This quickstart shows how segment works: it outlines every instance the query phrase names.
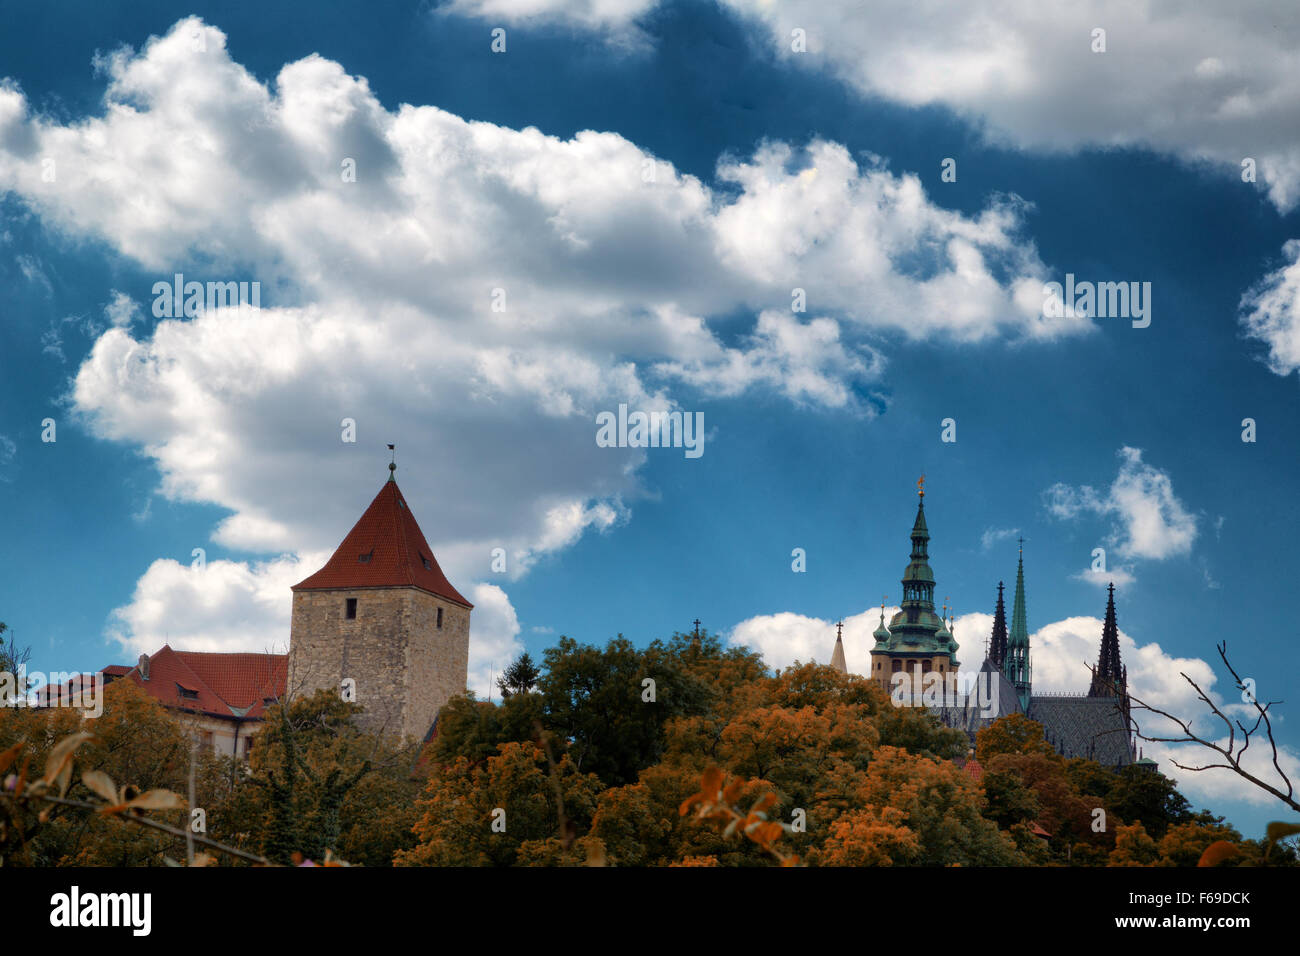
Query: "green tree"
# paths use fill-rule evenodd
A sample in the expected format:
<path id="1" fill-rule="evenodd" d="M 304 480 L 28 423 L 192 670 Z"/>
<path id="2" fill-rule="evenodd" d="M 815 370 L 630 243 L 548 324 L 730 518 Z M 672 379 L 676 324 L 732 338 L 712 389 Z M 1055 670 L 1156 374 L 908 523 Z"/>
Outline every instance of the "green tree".
<path id="1" fill-rule="evenodd" d="M 502 695 L 503 699 L 507 699 L 513 695 L 529 693 L 535 688 L 540 674 L 540 670 L 533 661 L 530 655 L 525 651 L 509 665 L 497 681 L 497 686 Z"/>
<path id="2" fill-rule="evenodd" d="M 569 742 L 567 751 L 577 769 L 595 774 L 609 786 L 635 782 L 638 771 L 657 762 L 663 751 L 663 726 L 672 717 L 709 712 L 716 694 L 681 665 L 677 656 L 657 640 L 640 652 L 621 635 L 602 648 L 579 644 L 565 636 L 545 654 L 546 671 L 540 682 L 545 725 L 559 740 Z"/>
<path id="3" fill-rule="evenodd" d="M 1107 807 L 1109 811 L 1127 821 L 1142 823 L 1146 833 L 1156 840 L 1161 839 L 1172 825 L 1185 822 L 1191 817 L 1189 802 L 1177 791 L 1173 781 L 1161 774 L 1133 764 L 1119 771 L 1108 799 Z"/>

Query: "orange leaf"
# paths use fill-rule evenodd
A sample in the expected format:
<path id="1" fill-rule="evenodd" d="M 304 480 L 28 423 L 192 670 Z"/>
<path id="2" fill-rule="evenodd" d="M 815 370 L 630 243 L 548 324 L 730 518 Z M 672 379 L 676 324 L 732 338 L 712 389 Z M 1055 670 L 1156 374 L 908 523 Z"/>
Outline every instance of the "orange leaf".
<path id="1" fill-rule="evenodd" d="M 102 771 L 96 770 L 90 770 L 83 773 L 82 780 L 86 787 L 110 803 L 115 802 L 117 798 L 116 788 L 110 776 Z"/>
<path id="2" fill-rule="evenodd" d="M 184 798 L 173 792 L 161 789 L 153 789 L 129 801 L 126 805 L 132 809 L 149 810 L 163 810 L 188 809 L 188 804 Z"/>
<path id="3" fill-rule="evenodd" d="M 683 801 L 679 810 L 679 815 L 685 816 L 692 809 L 695 804 L 706 801 L 703 793 L 697 793 Z"/>
<path id="4" fill-rule="evenodd" d="M 68 736 L 59 741 L 51 751 L 47 759 L 44 777 L 45 784 L 53 787 L 57 782 L 61 783 L 60 791 L 66 790 L 66 783 L 63 783 L 64 778 L 70 776 L 70 768 L 65 775 L 64 770 L 69 766 L 74 752 L 82 744 L 91 739 L 92 735 L 86 732 L 80 732 Z"/>

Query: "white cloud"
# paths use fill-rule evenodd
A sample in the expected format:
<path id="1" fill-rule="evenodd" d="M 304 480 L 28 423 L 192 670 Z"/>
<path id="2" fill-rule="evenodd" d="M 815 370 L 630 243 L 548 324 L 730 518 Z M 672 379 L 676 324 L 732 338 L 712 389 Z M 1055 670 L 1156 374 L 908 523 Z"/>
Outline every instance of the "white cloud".
<path id="1" fill-rule="evenodd" d="M 13 481 L 12 472 L 12 467 L 17 455 L 17 444 L 6 435 L 0 434 L 0 481 L 9 482 Z"/>
<path id="2" fill-rule="evenodd" d="M 656 5 L 659 0 L 452 0 L 447 5 L 439 8 L 439 12 L 472 16 L 511 25 L 537 23 L 566 23 L 590 29 L 608 30 L 617 35 L 621 35 L 631 28 L 633 23 Z"/>
<path id="3" fill-rule="evenodd" d="M 1253 158 L 1271 201 L 1283 212 L 1295 207 L 1300 194 L 1300 17 L 1268 0 L 1250 0 L 1229 6 L 1205 0 L 1171 6 L 1095 0 L 1049 5 L 1032 0 L 974 0 L 942 8 L 901 0 L 866 3 L 848 0 L 722 0 L 741 17 L 753 23 L 772 53 L 799 68 L 827 71 L 863 95 L 915 107 L 941 106 L 970 121 L 990 142 L 1043 152 L 1134 146 L 1168 154 L 1239 179 L 1243 158 Z M 578 27 L 594 25 L 587 4 L 562 0 L 461 0 L 454 10 L 484 16 L 543 10 L 548 19 L 564 19 Z M 645 15 L 646 2 L 609 5 L 598 26 L 607 30 Z M 1092 52 L 1094 28 L 1106 30 L 1106 52 Z M 792 30 L 806 34 L 806 52 L 795 52 Z"/>
<path id="4" fill-rule="evenodd" d="M 1129 568 L 1123 566 L 1113 565 L 1104 570 L 1089 567 L 1073 575 L 1073 578 L 1093 585 L 1099 588 L 1104 588 L 1112 583 L 1121 588 L 1129 586 L 1136 582 L 1136 578 Z"/>
<path id="5" fill-rule="evenodd" d="M 1110 489 L 1104 495 L 1087 485 L 1076 488 L 1059 482 L 1044 492 L 1044 504 L 1051 515 L 1069 521 L 1086 513 L 1114 517 L 1115 525 L 1108 539 L 1122 557 L 1158 559 L 1188 554 L 1197 535 L 1197 522 L 1173 492 L 1172 482 L 1168 474 L 1142 461 L 1142 450 L 1125 446 L 1118 453 L 1121 462 L 1118 474 Z"/>
<path id="6" fill-rule="evenodd" d="M 325 551 L 296 556 L 286 556 L 254 564 L 224 560 L 207 561 L 201 568 L 169 558 L 155 560 L 137 583 L 130 602 L 114 611 L 108 634 L 133 658 L 140 653 L 153 653 L 167 643 L 177 650 L 220 652 L 249 651 L 287 653 L 291 605 L 289 588 L 319 568 L 329 556 Z"/>
<path id="7" fill-rule="evenodd" d="M 520 627 L 514 608 L 504 590 L 492 584 L 476 584 L 469 599 L 475 606 L 472 619 L 468 686 L 481 698 L 492 696 L 499 699 L 499 693 L 493 681 L 493 676 L 499 677 L 507 665 L 524 650 L 523 645 L 519 639 Z"/>
<path id="8" fill-rule="evenodd" d="M 14 260 L 27 280 L 42 289 L 46 297 L 52 296 L 53 292 L 51 281 L 46 274 L 44 265 L 36 258 L 27 254 L 20 254 Z M 0 87 L 0 95 L 3 95 L 3 87 Z"/>
<path id="9" fill-rule="evenodd" d="M 486 579 L 493 547 L 508 550 L 512 577 L 591 530 L 607 530 L 627 518 L 646 451 L 596 447 L 594 412 L 614 407 L 671 408 L 675 384 L 720 397 L 767 389 L 800 404 L 856 409 L 856 391 L 879 377 L 884 360 L 867 338 L 1038 338 L 1088 329 L 1041 319 L 1043 265 L 1019 232 L 1021 206 L 1008 198 L 971 217 L 933 206 L 915 177 L 892 175 L 877 160 L 861 166 L 837 143 L 765 144 L 749 159 L 728 158 L 718 168 L 728 190 L 718 193 L 616 134 L 584 131 L 568 140 L 464 119 L 427 105 L 385 110 L 364 81 L 317 54 L 290 64 L 267 86 L 230 58 L 222 31 L 189 17 L 136 52 L 121 48 L 98 63 L 108 82 L 103 113 L 67 125 L 33 112 L 14 84 L 0 85 L 0 190 L 11 190 L 52 229 L 102 241 L 168 283 L 184 267 L 193 281 L 260 281 L 262 308 L 212 310 L 140 330 L 129 293 L 115 291 L 71 389 L 74 408 L 95 435 L 139 448 L 158 465 L 163 496 L 227 509 L 212 538 L 227 547 L 267 554 L 333 549 L 382 481 L 385 441 L 398 442 L 399 479 L 450 577 L 463 586 Z M 723 347 L 709 320 L 739 310 L 757 314 L 752 335 Z M 127 620 L 152 642 L 159 623 L 139 608 Z M 795 287 L 804 288 L 815 319 L 788 313 Z M 220 593 L 236 594 L 234 568 L 207 578 Z M 356 420 L 357 443 L 340 441 L 343 418 Z M 42 176 L 44 157 L 58 162 L 54 183 Z M 166 575 L 151 569 L 146 596 Z M 245 591 L 258 566 L 244 564 Z"/>
<path id="10" fill-rule="evenodd" d="M 1283 245 L 1283 257 L 1288 261 L 1265 277 L 1242 297 L 1239 309 L 1239 318 L 1249 336 L 1263 342 L 1268 348 L 1267 362 L 1272 371 L 1284 376 L 1300 369 L 1300 240 L 1290 240 Z"/>
<path id="11" fill-rule="evenodd" d="M 115 289 L 112 293 L 112 298 L 105 307 L 105 315 L 110 325 L 114 327 L 130 327 L 139 317 L 140 310 L 139 304 L 127 294 Z"/>
<path id="12" fill-rule="evenodd" d="M 1001 541 L 1016 537 L 1020 534 L 1020 528 L 1014 528 L 1000 529 L 990 527 L 985 530 L 981 536 L 981 550 L 986 551 L 990 550 L 993 545 Z"/>
<path id="13" fill-rule="evenodd" d="M 760 313 L 755 331 L 746 349 L 727 348 L 713 342 L 688 362 L 667 362 L 658 364 L 654 370 L 724 396 L 738 395 L 760 385 L 800 405 L 861 409 L 853 384 L 878 382 L 884 363 L 883 356 L 866 346 L 846 346 L 841 339 L 839 323 L 829 318 L 815 318 L 803 324 L 792 314 L 771 309 Z"/>

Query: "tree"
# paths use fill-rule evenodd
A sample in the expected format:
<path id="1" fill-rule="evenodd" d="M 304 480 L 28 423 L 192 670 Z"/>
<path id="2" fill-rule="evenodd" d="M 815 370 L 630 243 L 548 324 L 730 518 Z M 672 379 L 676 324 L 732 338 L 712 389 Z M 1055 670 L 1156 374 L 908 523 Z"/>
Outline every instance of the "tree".
<path id="1" fill-rule="evenodd" d="M 434 768 L 419 807 L 422 813 L 414 828 L 419 841 L 414 848 L 397 853 L 394 863 L 400 866 L 508 866 L 518 863 L 522 846 L 531 841 L 561 840 L 565 849 L 573 842 L 573 834 L 589 828 L 601 782 L 595 775 L 581 773 L 567 755 L 552 765 L 543 747 L 529 741 L 502 744 L 498 754 L 476 764 L 463 757 Z"/>
<path id="2" fill-rule="evenodd" d="M 364 840 L 357 829 L 359 821 L 385 818 L 409 828 L 416 818 L 411 804 L 418 788 L 401 786 L 415 760 L 416 750 L 390 738 L 361 731 L 354 721 L 361 708 L 326 689 L 271 707 L 250 759 L 248 783 L 264 791 L 264 824 L 258 829 L 265 856 L 278 862 L 290 862 L 296 853 L 320 861 L 328 849 L 339 853 L 346 830 L 355 849 L 359 840 L 365 846 L 364 857 L 353 857 L 353 862 L 388 863 L 393 851 L 410 843 L 400 832 L 378 840 Z M 407 812 L 394 814 L 366 800 L 404 794 L 399 805 Z M 386 776 L 383 786 L 360 788 L 361 781 L 375 774 Z"/>
<path id="3" fill-rule="evenodd" d="M 663 752 L 663 727 L 671 717 L 709 712 L 716 693 L 680 666 L 674 654 L 657 640 L 640 652 L 620 635 L 602 648 L 579 644 L 565 636 L 545 654 L 546 672 L 540 681 L 545 727 L 559 740 L 568 742 L 567 752 L 577 769 L 597 774 L 606 785 L 617 786 L 635 781 L 638 771 L 657 762 Z"/>
<path id="4" fill-rule="evenodd" d="M 104 711 L 98 719 L 84 718 L 76 708 L 0 708 L 0 752 L 22 741 L 33 766 L 42 767 L 56 743 L 81 731 L 92 734 L 77 750 L 77 763 L 80 770 L 101 772 L 115 781 L 131 784 L 131 794 L 155 790 L 185 792 L 193 744 L 179 722 L 151 697 L 129 681 L 117 681 L 104 689 Z M 164 854 L 185 858 L 185 841 L 157 830 L 125 825 L 120 819 L 99 814 L 53 816 L 44 827 L 29 832 L 28 858 L 33 865 L 128 866 L 162 865 Z M 78 800 L 94 795 L 77 778 L 72 783 L 67 796 Z M 171 810 L 159 815 L 163 822 L 177 827 L 185 821 L 181 811 Z"/>
<path id="5" fill-rule="evenodd" d="M 470 694 L 452 698 L 440 711 L 437 722 L 438 733 L 432 746 L 433 760 L 447 763 L 462 755 L 475 763 L 494 754 L 501 743 L 537 740 L 537 729 L 543 718 L 543 702 L 540 693 L 515 693 L 504 699 L 500 707 L 488 701 L 478 701 Z"/>
<path id="6" fill-rule="evenodd" d="M 1155 864 L 1159 856 L 1159 851 L 1156 843 L 1148 834 L 1141 823 L 1135 823 L 1131 825 L 1119 825 L 1116 829 L 1115 848 L 1109 855 L 1107 866 L 1149 866 Z"/>
<path id="7" fill-rule="evenodd" d="M 859 806 L 892 807 L 903 812 L 902 822 L 916 835 L 919 849 L 914 862 L 922 866 L 965 865 L 1022 865 L 1025 861 L 1010 838 L 981 815 L 982 792 L 972 778 L 949 762 L 912 754 L 894 747 L 882 746 L 876 752 L 857 797 Z"/>
<path id="8" fill-rule="evenodd" d="M 976 759 L 987 767 L 993 758 L 1000 754 L 1039 754 L 1060 760 L 1059 754 L 1044 739 L 1042 725 L 1018 713 L 1013 713 L 996 720 L 988 726 L 978 730 L 976 736 Z"/>
<path id="9" fill-rule="evenodd" d="M 511 663 L 497 681 L 497 686 L 501 692 L 503 700 L 517 694 L 526 694 L 532 691 L 536 685 L 541 671 L 535 664 L 529 654 L 525 651 Z"/>
<path id="10" fill-rule="evenodd" d="M 919 836 L 905 824 L 906 812 L 894 807 L 869 807 L 847 813 L 831 825 L 824 847 L 814 858 L 818 864 L 829 866 L 880 866 L 907 865 L 918 861 L 922 852 Z"/>
<path id="11" fill-rule="evenodd" d="M 1027 786 L 1018 774 L 1009 770 L 986 771 L 981 781 L 985 791 L 986 801 L 984 816 L 997 824 L 1001 829 L 1008 830 L 1015 824 L 1035 821 L 1041 811 L 1041 807 L 1033 790 Z"/>
<path id="12" fill-rule="evenodd" d="M 1163 837 L 1171 825 L 1188 821 L 1191 815 L 1189 803 L 1177 790 L 1173 782 L 1162 774 L 1131 765 L 1119 771 L 1106 804 L 1108 811 L 1125 820 L 1141 822 L 1147 833 L 1157 840 Z"/>
<path id="13" fill-rule="evenodd" d="M 1207 848 L 1216 841 L 1226 841 L 1236 844 L 1241 842 L 1241 834 L 1230 826 L 1223 824 L 1208 824 L 1201 822 L 1172 825 L 1158 843 L 1159 861 L 1161 865 L 1187 867 L 1197 866 Z M 1232 855 L 1238 863 L 1243 856 L 1239 850 Z"/>

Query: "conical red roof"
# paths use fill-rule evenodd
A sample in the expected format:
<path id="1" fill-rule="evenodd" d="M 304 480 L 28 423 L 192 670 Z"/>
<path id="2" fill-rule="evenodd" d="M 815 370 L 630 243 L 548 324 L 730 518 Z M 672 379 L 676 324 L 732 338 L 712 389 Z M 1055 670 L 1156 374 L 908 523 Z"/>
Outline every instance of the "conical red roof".
<path id="1" fill-rule="evenodd" d="M 310 590 L 409 587 L 416 587 L 469 608 L 473 606 L 447 581 L 395 481 L 390 478 L 323 568 L 295 586 L 292 590 Z"/>

